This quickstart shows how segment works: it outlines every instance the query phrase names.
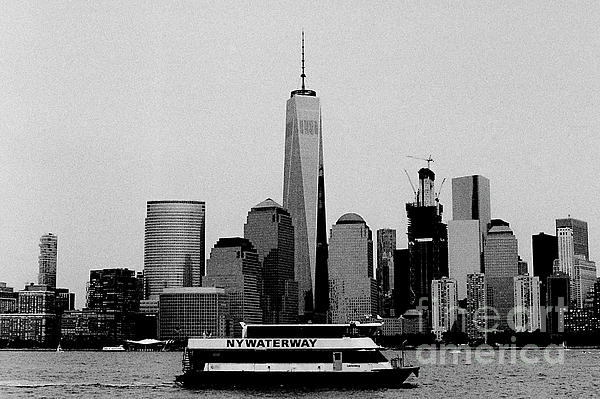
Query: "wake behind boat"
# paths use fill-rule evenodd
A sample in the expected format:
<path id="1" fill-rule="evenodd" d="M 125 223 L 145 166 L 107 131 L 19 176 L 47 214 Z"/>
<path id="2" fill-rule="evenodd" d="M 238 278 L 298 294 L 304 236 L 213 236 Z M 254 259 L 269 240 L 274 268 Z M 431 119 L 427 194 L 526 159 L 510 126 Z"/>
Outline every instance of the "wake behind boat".
<path id="1" fill-rule="evenodd" d="M 243 325 L 242 338 L 190 338 L 183 357 L 183 374 L 175 380 L 184 386 L 199 387 L 222 387 L 226 388 L 246 386 L 261 387 L 275 386 L 324 387 L 364 387 L 369 388 L 400 387 L 411 374 L 418 376 L 419 367 L 405 366 L 403 358 L 395 358 L 390 361 L 381 353 L 382 349 L 370 337 L 382 323 L 325 324 Z"/>

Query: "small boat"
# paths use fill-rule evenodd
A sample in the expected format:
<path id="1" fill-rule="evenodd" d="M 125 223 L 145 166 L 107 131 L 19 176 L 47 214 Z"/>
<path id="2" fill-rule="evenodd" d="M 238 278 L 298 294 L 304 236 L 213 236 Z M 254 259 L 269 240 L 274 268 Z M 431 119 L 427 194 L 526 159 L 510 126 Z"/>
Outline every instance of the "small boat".
<path id="1" fill-rule="evenodd" d="M 57 347 L 56 352 L 62 352 L 63 350 L 61 347 L 60 342 Z"/>
<path id="2" fill-rule="evenodd" d="M 116 352 L 125 351 L 125 349 L 123 345 L 118 345 L 120 346 L 106 346 L 102 348 L 102 351 L 109 351 Z"/>
<path id="3" fill-rule="evenodd" d="M 183 357 L 183 374 L 176 378 L 176 382 L 186 387 L 204 388 L 259 387 L 298 387 L 319 388 L 323 387 L 384 388 L 400 387 L 411 374 L 418 376 L 419 367 L 405 365 L 403 356 L 389 360 L 380 352 L 384 349 L 375 343 L 371 337 L 382 323 L 363 323 L 353 322 L 348 324 L 286 324 L 274 325 L 256 324 L 252 325 L 242 324 L 242 338 L 189 338 Z"/>

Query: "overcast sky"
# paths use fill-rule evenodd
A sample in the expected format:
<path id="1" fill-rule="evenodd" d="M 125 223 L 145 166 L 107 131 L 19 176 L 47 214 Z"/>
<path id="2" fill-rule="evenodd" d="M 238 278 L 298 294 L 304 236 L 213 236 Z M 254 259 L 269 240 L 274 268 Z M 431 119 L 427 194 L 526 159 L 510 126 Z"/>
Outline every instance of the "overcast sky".
<path id="1" fill-rule="evenodd" d="M 399 247 L 406 246 L 406 203 L 413 195 L 403 169 L 407 169 L 415 182 L 417 170 L 427 164 L 405 156 L 432 157 L 438 185 L 445 178 L 481 173 L 491 180 L 492 217 L 508 220 L 517 235 L 521 256 L 531 264 L 531 235 L 542 231 L 554 233 L 554 219 L 569 215 L 589 222 L 591 259 L 600 261 L 600 226 L 598 200 L 600 192 L 600 119 L 600 4 L 596 2 L 483 2 L 479 1 L 423 2 L 354 3 L 295 2 L 284 5 L 257 2 L 218 4 L 214 2 L 0 1 L 0 280 L 20 290 L 28 281 L 37 281 L 39 236 L 50 231 L 58 235 L 58 284 L 75 290 L 79 308 L 85 304 L 85 286 L 92 268 L 124 267 L 142 270 L 145 208 L 148 200 L 179 199 L 207 201 L 206 255 L 219 237 L 241 235 L 249 208 L 268 197 L 281 203 L 284 150 L 285 102 L 293 89 L 299 88 L 301 29 L 306 31 L 307 86 L 321 97 L 328 225 L 347 212 L 360 213 L 373 231 L 386 226 L 398 229 Z M 446 207 L 445 220 L 451 220 L 451 183 L 447 181 L 439 198 Z"/>

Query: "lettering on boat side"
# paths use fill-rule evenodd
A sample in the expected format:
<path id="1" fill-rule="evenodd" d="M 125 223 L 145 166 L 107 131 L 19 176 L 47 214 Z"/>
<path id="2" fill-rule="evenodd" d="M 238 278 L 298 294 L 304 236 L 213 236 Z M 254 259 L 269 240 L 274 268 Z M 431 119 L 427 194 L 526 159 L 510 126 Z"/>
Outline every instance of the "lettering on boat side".
<path id="1" fill-rule="evenodd" d="M 317 341 L 317 339 L 227 339 L 226 347 L 229 348 L 314 348 Z"/>

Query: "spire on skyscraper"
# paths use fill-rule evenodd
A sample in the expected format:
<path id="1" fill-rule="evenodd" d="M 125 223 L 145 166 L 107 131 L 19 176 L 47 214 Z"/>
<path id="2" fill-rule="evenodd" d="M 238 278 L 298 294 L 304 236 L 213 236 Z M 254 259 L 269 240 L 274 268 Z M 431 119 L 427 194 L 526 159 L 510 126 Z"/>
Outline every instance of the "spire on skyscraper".
<path id="1" fill-rule="evenodd" d="M 301 74 L 300 76 L 302 81 L 300 90 L 295 90 L 290 93 L 292 97 L 296 95 L 316 96 L 316 92 L 312 90 L 307 90 L 305 84 L 305 80 L 306 76 L 305 71 L 305 51 L 304 30 L 302 30 L 301 49 Z"/>
<path id="2" fill-rule="evenodd" d="M 305 71 L 305 59 L 304 54 L 305 56 L 304 47 L 304 32 L 302 29 L 302 46 L 301 44 L 302 50 L 302 71 L 301 75 L 302 83 L 302 89 L 304 92 L 305 88 L 305 76 L 306 78 Z"/>

